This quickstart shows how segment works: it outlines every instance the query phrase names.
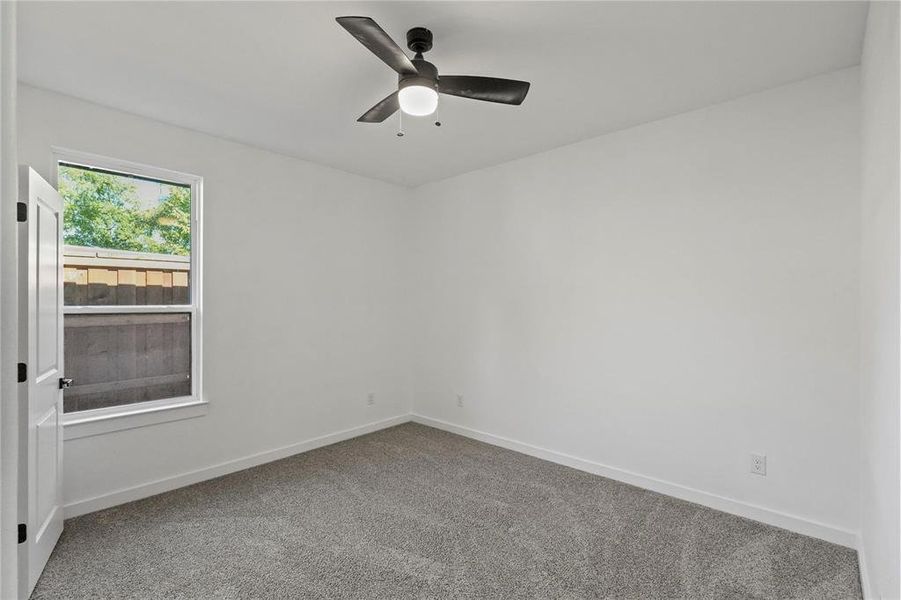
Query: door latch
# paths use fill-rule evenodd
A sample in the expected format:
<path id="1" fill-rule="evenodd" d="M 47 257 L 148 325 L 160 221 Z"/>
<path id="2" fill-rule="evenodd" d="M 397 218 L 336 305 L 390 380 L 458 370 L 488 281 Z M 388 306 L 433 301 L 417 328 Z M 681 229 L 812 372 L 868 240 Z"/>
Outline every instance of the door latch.
<path id="1" fill-rule="evenodd" d="M 74 380 L 71 378 L 60 378 L 59 381 L 59 389 L 66 389 L 72 386 Z"/>

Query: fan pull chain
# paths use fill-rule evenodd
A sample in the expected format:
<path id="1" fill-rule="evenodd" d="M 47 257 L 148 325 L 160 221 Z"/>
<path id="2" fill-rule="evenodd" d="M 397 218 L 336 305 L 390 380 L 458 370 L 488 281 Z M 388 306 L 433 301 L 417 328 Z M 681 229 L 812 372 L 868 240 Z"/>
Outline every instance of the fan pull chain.
<path id="1" fill-rule="evenodd" d="M 400 110 L 398 111 L 399 117 L 399 128 L 397 133 L 397 137 L 402 137 L 405 135 L 403 129 L 403 112 L 404 111 Z"/>
<path id="2" fill-rule="evenodd" d="M 434 125 L 440 127 L 441 123 L 439 119 L 438 111 L 438 107 L 436 104 L 435 114 L 435 118 Z"/>

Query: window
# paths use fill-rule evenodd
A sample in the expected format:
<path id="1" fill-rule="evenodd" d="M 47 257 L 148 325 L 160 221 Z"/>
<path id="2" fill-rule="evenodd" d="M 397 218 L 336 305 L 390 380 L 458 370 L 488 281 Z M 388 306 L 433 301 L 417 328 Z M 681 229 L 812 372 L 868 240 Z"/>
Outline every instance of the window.
<path id="1" fill-rule="evenodd" d="M 64 393 L 64 411 L 68 417 L 109 417 L 200 402 L 199 359 L 199 210 L 201 181 L 199 177 L 93 156 L 57 151 L 57 187 L 64 201 L 63 233 L 64 297 L 64 344 L 66 376 L 75 381 Z"/>

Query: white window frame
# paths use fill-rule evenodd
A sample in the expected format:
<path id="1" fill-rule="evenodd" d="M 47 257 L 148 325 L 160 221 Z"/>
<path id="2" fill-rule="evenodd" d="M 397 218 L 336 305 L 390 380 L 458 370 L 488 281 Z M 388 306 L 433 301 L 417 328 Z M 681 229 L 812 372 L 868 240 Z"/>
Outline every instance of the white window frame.
<path id="1" fill-rule="evenodd" d="M 59 147 L 52 147 L 52 185 L 58 190 L 59 163 L 95 168 L 190 186 L 192 199 L 190 277 L 190 305 L 86 306 L 64 306 L 64 314 L 187 313 L 191 315 L 191 369 L 192 395 L 63 414 L 64 440 L 75 439 L 205 415 L 209 406 L 202 392 L 202 259 L 202 177 L 186 173 Z"/>

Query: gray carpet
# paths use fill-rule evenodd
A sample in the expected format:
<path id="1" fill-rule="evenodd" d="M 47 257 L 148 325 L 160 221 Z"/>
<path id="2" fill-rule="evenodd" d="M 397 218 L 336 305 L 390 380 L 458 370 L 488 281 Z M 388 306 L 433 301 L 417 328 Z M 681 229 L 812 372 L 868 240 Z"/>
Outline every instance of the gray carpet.
<path id="1" fill-rule="evenodd" d="M 854 551 L 419 425 L 407 424 L 158 496 L 67 521 L 65 531 L 32 598 L 233 599 L 320 598 L 351 599 L 503 599 L 672 598 L 723 599 L 778 598 L 840 599 L 861 598 L 857 561 Z"/>

